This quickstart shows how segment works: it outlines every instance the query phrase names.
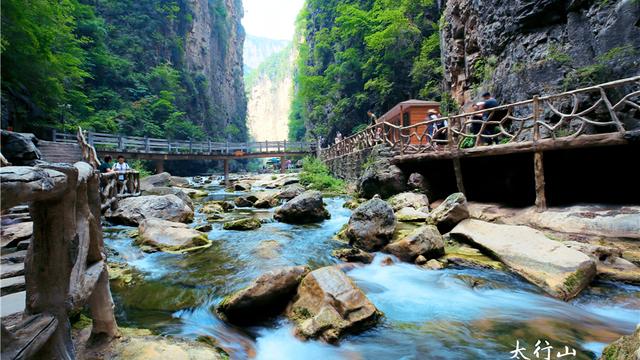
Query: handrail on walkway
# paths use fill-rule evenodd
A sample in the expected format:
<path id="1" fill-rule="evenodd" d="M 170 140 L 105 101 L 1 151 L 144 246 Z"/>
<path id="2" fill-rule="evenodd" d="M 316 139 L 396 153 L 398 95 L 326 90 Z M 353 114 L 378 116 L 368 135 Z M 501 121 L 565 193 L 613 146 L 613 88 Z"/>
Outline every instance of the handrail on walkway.
<path id="1" fill-rule="evenodd" d="M 459 149 L 491 144 L 499 145 L 547 139 L 574 138 L 584 134 L 599 133 L 625 133 L 625 128 L 621 118 L 625 110 L 632 109 L 640 110 L 640 75 L 602 84 L 546 96 L 535 96 L 531 99 L 499 106 L 491 109 L 452 115 L 434 120 L 427 120 L 407 126 L 401 126 L 386 122 L 378 123 L 344 139 L 326 149 L 322 149 L 321 158 L 327 161 L 379 144 L 386 144 L 399 155 L 417 154 L 434 151 Z M 490 113 L 487 118 L 483 119 L 484 113 Z M 448 124 L 442 128 L 437 126 L 444 123 Z"/>
<path id="2" fill-rule="evenodd" d="M 264 141 L 256 142 L 222 142 L 187 140 L 174 140 L 134 136 L 127 136 L 87 131 L 86 136 L 87 143 L 99 151 L 130 152 L 154 154 L 200 154 L 240 156 L 245 154 L 266 153 L 316 153 L 317 142 Z M 77 135 L 59 132 L 53 129 L 53 141 L 75 143 L 77 139 Z"/>

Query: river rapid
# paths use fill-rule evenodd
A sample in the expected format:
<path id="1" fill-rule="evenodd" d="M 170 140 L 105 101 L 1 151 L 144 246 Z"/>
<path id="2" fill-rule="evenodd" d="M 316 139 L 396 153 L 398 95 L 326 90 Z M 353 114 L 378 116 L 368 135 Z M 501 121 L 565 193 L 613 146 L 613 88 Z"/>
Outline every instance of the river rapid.
<path id="1" fill-rule="evenodd" d="M 378 254 L 372 264 L 359 266 L 347 272 L 385 316 L 376 327 L 362 333 L 345 336 L 337 347 L 316 341 L 303 341 L 294 337 L 292 324 L 282 316 L 257 326 L 243 328 L 223 323 L 212 310 L 225 296 L 243 287 L 263 272 L 283 266 L 308 265 L 313 269 L 339 263 L 330 252 L 346 245 L 332 238 L 348 220 L 351 212 L 342 206 L 347 198 L 324 198 L 332 219 L 313 225 L 292 225 L 270 221 L 255 231 L 228 231 L 222 229 L 222 222 L 214 223 L 208 237 L 214 242 L 210 248 L 190 254 L 144 253 L 132 242 L 131 227 L 106 225 L 105 240 L 111 262 L 126 263 L 132 270 L 132 279 L 126 283 L 118 278 L 111 283 L 119 326 L 146 328 L 158 334 L 215 343 L 226 351 L 232 359 L 440 359 L 509 359 L 518 342 L 527 358 L 533 359 L 536 342 L 541 341 L 540 347 L 553 346 L 550 359 L 560 358 L 556 352 L 575 349 L 577 354 L 563 359 L 596 359 L 607 343 L 633 331 L 640 320 L 640 287 L 609 282 L 596 282 L 577 298 L 567 303 L 544 295 L 538 288 L 509 272 L 485 269 L 453 268 L 429 270 L 412 264 L 397 262 L 384 267 L 381 260 L 388 255 Z M 243 193 L 229 193 L 217 185 L 206 189 L 210 195 L 203 200 L 231 200 Z M 231 218 L 252 215 L 262 219 L 271 219 L 274 211 L 240 208 L 230 214 Z M 193 226 L 207 222 L 197 205 Z M 545 359 L 547 352 L 542 350 L 538 358 Z"/>

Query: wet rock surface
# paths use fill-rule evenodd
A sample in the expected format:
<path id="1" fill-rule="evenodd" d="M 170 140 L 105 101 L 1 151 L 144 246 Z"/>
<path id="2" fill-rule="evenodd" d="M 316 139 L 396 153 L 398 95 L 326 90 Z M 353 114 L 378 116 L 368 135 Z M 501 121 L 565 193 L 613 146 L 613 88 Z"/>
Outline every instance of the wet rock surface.
<path id="1" fill-rule="evenodd" d="M 292 199 L 280 207 L 275 210 L 274 219 L 281 222 L 293 224 L 300 224 L 320 222 L 329 218 L 330 218 L 330 214 L 324 207 L 322 195 L 319 191 L 307 191 Z"/>
<path id="2" fill-rule="evenodd" d="M 442 203 L 432 210 L 426 221 L 429 224 L 437 226 L 441 233 L 449 232 L 453 227 L 461 221 L 469 217 L 469 210 L 468 212 L 466 197 L 461 193 L 454 193 L 446 198 Z"/>
<path id="3" fill-rule="evenodd" d="M 257 229 L 261 227 L 261 221 L 255 218 L 245 218 L 226 222 L 222 225 L 225 230 L 237 230 L 242 231 L 253 230 Z"/>
<path id="4" fill-rule="evenodd" d="M 140 180 L 140 188 L 143 192 L 155 187 L 168 187 L 170 184 L 171 175 L 167 172 L 157 174 L 148 176 Z"/>
<path id="5" fill-rule="evenodd" d="M 277 194 L 276 197 L 283 200 L 290 200 L 301 194 L 306 190 L 302 185 L 295 183 L 283 187 Z"/>
<path id="6" fill-rule="evenodd" d="M 543 289 L 551 295 L 564 300 L 571 299 L 580 293 L 584 287 L 588 286 L 596 273 L 596 266 L 594 261 L 581 252 L 568 248 L 560 242 L 549 239 L 541 232 L 525 226 L 498 225 L 477 220 L 467 219 L 458 224 L 451 232 L 452 237 L 462 238 L 484 249 L 502 261 L 512 270 Z"/>
<path id="7" fill-rule="evenodd" d="M 425 225 L 416 229 L 408 235 L 397 241 L 388 244 L 383 251 L 393 254 L 401 260 L 407 262 L 414 262 L 420 256 L 429 259 L 439 258 L 445 254 L 443 239 L 437 228 L 432 225 Z"/>
<path id="8" fill-rule="evenodd" d="M 146 190 L 142 192 L 142 195 L 168 195 L 172 194 L 178 197 L 183 201 L 192 209 L 194 208 L 193 201 L 191 197 L 182 189 L 172 187 L 160 186 L 151 187 Z"/>
<path id="9" fill-rule="evenodd" d="M 8 162 L 15 166 L 33 166 L 37 161 L 42 159 L 42 155 L 37 146 L 38 139 L 33 134 L 27 133 L 20 133 L 9 131 L 2 129 L 1 132 L 2 154 Z"/>
<path id="10" fill-rule="evenodd" d="M 374 257 L 372 254 L 356 248 L 347 248 L 343 249 L 338 249 L 333 251 L 332 255 L 343 261 L 348 262 L 358 262 L 368 264 L 372 262 Z"/>
<path id="11" fill-rule="evenodd" d="M 140 224 L 138 230 L 138 238 L 135 243 L 154 251 L 179 252 L 193 250 L 210 245 L 211 242 L 204 233 L 188 227 L 186 224 L 150 218 L 143 220 Z"/>
<path id="12" fill-rule="evenodd" d="M 149 195 L 145 196 L 133 197 L 122 199 L 118 202 L 118 208 L 105 214 L 105 218 L 109 221 L 117 224 L 130 225 L 138 225 L 143 219 L 154 218 L 177 222 L 189 222 L 193 219 L 194 213 L 187 203 L 175 195 Z"/>
<path id="13" fill-rule="evenodd" d="M 414 192 L 404 192 L 393 196 L 387 200 L 387 201 L 394 211 L 397 211 L 404 208 L 408 208 L 419 209 L 424 207 L 428 208 L 429 204 L 429 200 L 426 195 Z"/>
<path id="14" fill-rule="evenodd" d="M 385 201 L 376 198 L 368 201 L 358 207 L 351 216 L 345 233 L 351 245 L 367 251 L 373 251 L 378 250 L 385 246 L 394 235 L 396 224 L 396 219 L 392 209 Z"/>
<path id="15" fill-rule="evenodd" d="M 374 325 L 377 321 L 381 314 L 365 295 L 353 282 L 347 275 L 335 267 L 325 267 L 313 271 L 304 277 L 298 288 L 297 295 L 287 309 L 287 316 L 295 323 L 297 334 L 306 338 L 320 338 L 331 343 L 337 342 L 341 336 L 348 332 L 353 332 L 366 329 Z"/>
<path id="16" fill-rule="evenodd" d="M 260 276 L 245 288 L 225 298 L 219 305 L 216 310 L 220 314 L 229 322 L 237 324 L 246 324 L 257 323 L 264 319 L 278 314 L 282 312 L 293 297 L 300 282 L 310 270 L 307 266 L 293 266 L 270 271 Z"/>

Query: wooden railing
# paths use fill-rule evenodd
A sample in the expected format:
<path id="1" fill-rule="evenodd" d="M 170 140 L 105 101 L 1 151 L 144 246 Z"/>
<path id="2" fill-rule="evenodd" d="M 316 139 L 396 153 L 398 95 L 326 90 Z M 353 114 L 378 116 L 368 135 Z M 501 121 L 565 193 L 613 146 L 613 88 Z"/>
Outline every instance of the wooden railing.
<path id="1" fill-rule="evenodd" d="M 156 154 L 203 154 L 240 156 L 244 154 L 267 153 L 315 153 L 318 144 L 314 142 L 267 141 L 257 142 L 222 142 L 187 140 L 173 140 L 132 136 L 125 136 L 87 131 L 85 136 L 87 143 L 99 151 L 129 152 Z M 53 142 L 71 142 L 75 143 L 77 139 L 76 135 L 59 132 L 53 129 Z"/>
<path id="2" fill-rule="evenodd" d="M 128 170 L 124 172 L 111 172 L 99 174 L 99 184 L 101 203 L 101 209 L 103 213 L 108 209 L 116 209 L 118 197 L 119 198 L 141 195 L 140 184 L 140 175 L 138 171 L 132 170 Z M 91 165 L 95 172 L 97 171 L 100 163 L 96 150 L 86 139 L 85 133 L 79 126 L 76 138 L 81 149 L 83 160 Z"/>
<path id="3" fill-rule="evenodd" d="M 434 120 L 428 120 L 408 126 L 400 126 L 389 123 L 378 123 L 331 146 L 320 153 L 323 160 L 331 160 L 379 144 L 387 144 L 399 155 L 416 154 L 434 151 L 452 150 L 491 144 L 499 145 L 545 139 L 575 138 L 584 134 L 605 133 L 625 133 L 625 125 L 621 119 L 633 108 L 640 113 L 640 76 L 629 78 L 548 96 L 536 96 L 531 99 L 489 109 L 449 116 Z M 437 124 L 447 123 L 447 126 L 438 128 Z M 486 120 L 481 117 L 486 113 L 490 114 Z"/>
<path id="4" fill-rule="evenodd" d="M 1 324 L 2 346 L 0 357 L 4 359 L 75 359 L 69 316 L 78 313 L 88 305 L 91 313 L 93 335 L 102 337 L 107 341 L 119 334 L 114 314 L 114 306 L 109 288 L 109 279 L 100 218 L 100 204 L 96 201 L 98 196 L 98 175 L 93 167 L 83 161 L 73 165 L 63 164 L 38 165 L 34 167 L 8 166 L 0 168 L 0 195 L 2 199 L 1 210 L 28 202 L 33 220 L 33 237 L 27 251 L 25 266 L 26 292 L 25 311 L 15 324 Z"/>

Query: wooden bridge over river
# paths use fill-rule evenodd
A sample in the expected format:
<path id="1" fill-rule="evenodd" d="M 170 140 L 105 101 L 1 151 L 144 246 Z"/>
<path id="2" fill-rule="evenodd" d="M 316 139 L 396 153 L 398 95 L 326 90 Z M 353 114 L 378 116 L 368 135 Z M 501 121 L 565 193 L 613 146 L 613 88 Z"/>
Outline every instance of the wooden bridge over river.
<path id="1" fill-rule="evenodd" d="M 632 174 L 637 171 L 640 137 L 640 75 L 603 84 L 547 96 L 535 96 L 530 99 L 486 110 L 452 115 L 436 120 L 427 120 L 406 126 L 400 123 L 380 122 L 321 151 L 321 158 L 340 176 L 342 166 L 355 167 L 349 159 L 367 152 L 376 145 L 384 144 L 393 152 L 392 163 L 411 171 L 421 172 L 435 183 L 454 179 L 457 190 L 466 194 L 475 181 L 468 181 L 472 177 L 489 177 L 492 181 L 486 181 L 472 191 L 479 196 L 490 187 L 509 181 L 509 177 L 518 178 L 530 176 L 534 180 L 530 190 L 535 190 L 535 204 L 540 210 L 547 207 L 546 187 L 553 185 L 556 193 L 567 192 L 557 185 L 569 183 L 566 175 L 576 183 L 597 179 L 604 180 L 601 172 L 615 172 L 605 181 L 587 181 L 594 187 L 584 186 L 586 191 L 604 191 L 627 186 L 637 189 L 637 177 Z M 566 176 L 554 178 L 553 184 L 545 179 L 545 168 L 565 171 Z M 636 189 L 622 201 L 638 202 L 640 198 Z M 628 161 L 636 164 L 629 173 L 614 173 L 629 166 Z M 566 153 L 576 149 L 597 150 L 584 152 L 567 157 Z M 435 130 L 434 124 L 445 120 L 448 126 Z M 510 176 L 492 176 L 491 171 L 506 173 L 504 167 Z M 482 115 L 489 110 L 491 115 L 483 122 Z M 547 165 L 543 160 L 548 154 L 550 159 Z M 507 156 L 510 161 L 499 161 Z M 577 170 L 568 173 L 569 168 Z"/>
<path id="2" fill-rule="evenodd" d="M 98 156 L 102 157 L 106 155 L 122 155 L 129 159 L 153 160 L 156 164 L 157 173 L 164 171 L 164 160 L 220 160 L 224 162 L 225 176 L 229 173 L 229 160 L 261 158 L 280 158 L 281 167 L 284 171 L 285 158 L 298 157 L 310 154 L 316 154 L 319 148 L 316 142 L 271 141 L 253 142 L 222 142 L 191 140 L 177 140 L 132 136 L 128 136 L 87 131 L 85 135 L 87 142 L 96 149 Z M 52 137 L 52 143 L 60 145 L 77 143 L 77 135 L 54 131 Z"/>

